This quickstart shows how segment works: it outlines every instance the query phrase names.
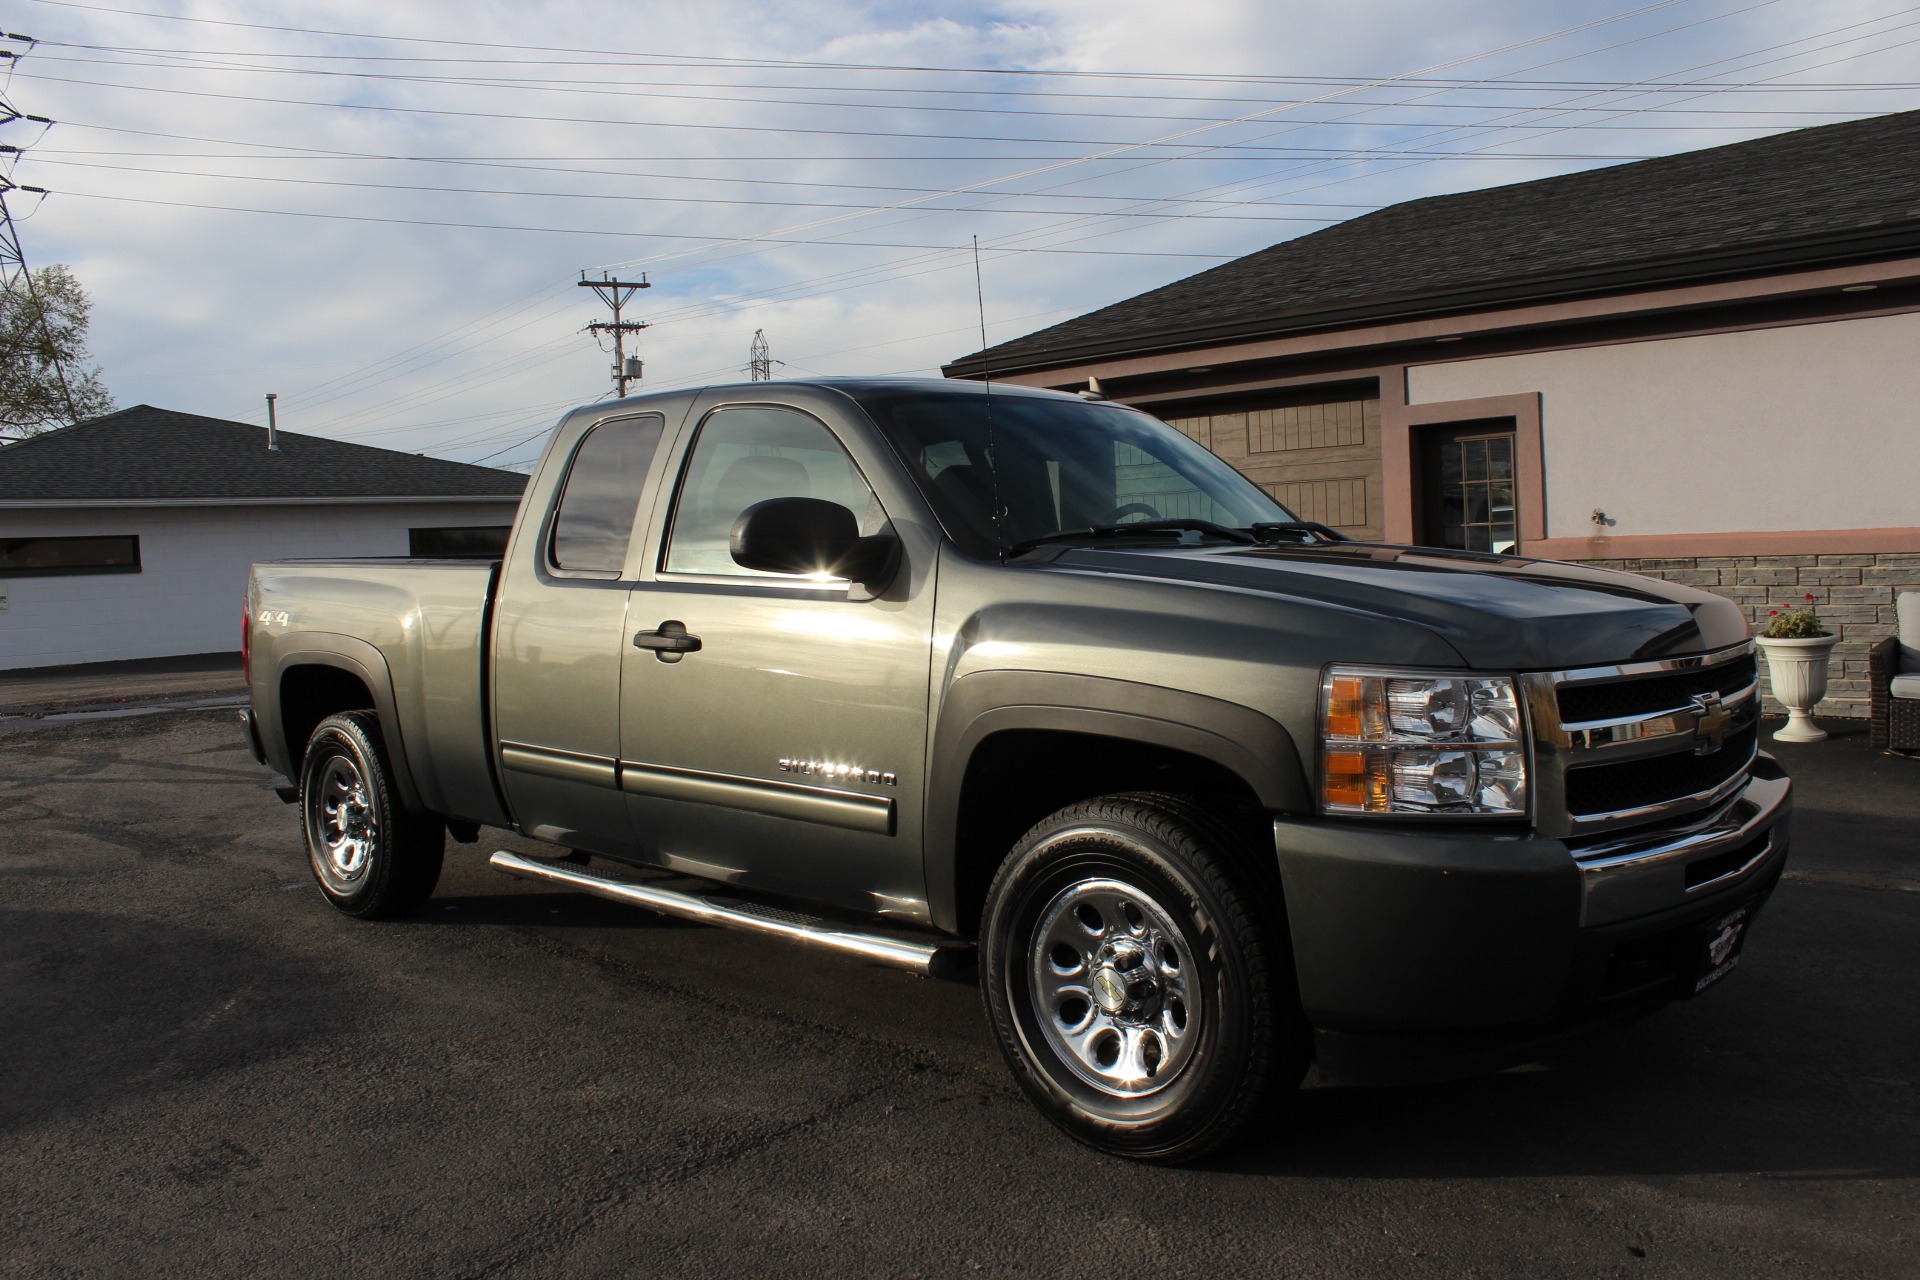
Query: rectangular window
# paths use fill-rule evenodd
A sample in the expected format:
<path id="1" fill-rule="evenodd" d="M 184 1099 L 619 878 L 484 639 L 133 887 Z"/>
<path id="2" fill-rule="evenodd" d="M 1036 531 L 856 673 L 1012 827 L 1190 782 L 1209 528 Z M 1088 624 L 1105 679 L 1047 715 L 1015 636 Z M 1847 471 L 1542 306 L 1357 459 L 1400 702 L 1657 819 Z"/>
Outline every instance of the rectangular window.
<path id="1" fill-rule="evenodd" d="M 640 495 L 665 424 L 658 414 L 603 422 L 589 431 L 576 450 L 563 486 L 552 528 L 549 553 L 552 566 L 559 570 L 617 575 L 624 567 Z"/>
<path id="2" fill-rule="evenodd" d="M 499 559 L 503 558 L 511 525 L 489 526 L 431 527 L 409 529 L 409 556 L 419 558 Z"/>
<path id="3" fill-rule="evenodd" d="M 0 538 L 0 575 L 19 576 L 139 572 L 141 568 L 138 535 L 106 535 L 99 536 Z"/>
<path id="4" fill-rule="evenodd" d="M 1422 428 L 1421 467 L 1422 471 L 1421 542 L 1425 545 L 1472 551 L 1510 553 L 1516 550 L 1517 512 L 1514 470 L 1515 434 L 1510 420 Z"/>

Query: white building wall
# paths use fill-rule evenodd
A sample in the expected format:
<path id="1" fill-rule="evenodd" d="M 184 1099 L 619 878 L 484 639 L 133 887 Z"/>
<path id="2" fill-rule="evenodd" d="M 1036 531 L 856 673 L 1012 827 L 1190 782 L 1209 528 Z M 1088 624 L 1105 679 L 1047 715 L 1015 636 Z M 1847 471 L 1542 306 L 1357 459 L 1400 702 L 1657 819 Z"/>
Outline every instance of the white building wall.
<path id="1" fill-rule="evenodd" d="M 405 556 L 411 527 L 509 524 L 516 502 L 503 502 L 26 510 L 0 510 L 0 537 L 138 534 L 142 567 L 138 573 L 0 577 L 6 608 L 0 612 L 0 669 L 239 650 L 242 600 L 250 565 L 255 561 L 309 557 Z"/>
<path id="2" fill-rule="evenodd" d="M 1471 360 L 1408 368 L 1408 399 L 1415 404 L 1540 392 L 1550 539 L 1592 535 L 1591 511 L 1606 511 L 1611 536 L 1920 527 L 1920 314 L 1901 315 Z"/>

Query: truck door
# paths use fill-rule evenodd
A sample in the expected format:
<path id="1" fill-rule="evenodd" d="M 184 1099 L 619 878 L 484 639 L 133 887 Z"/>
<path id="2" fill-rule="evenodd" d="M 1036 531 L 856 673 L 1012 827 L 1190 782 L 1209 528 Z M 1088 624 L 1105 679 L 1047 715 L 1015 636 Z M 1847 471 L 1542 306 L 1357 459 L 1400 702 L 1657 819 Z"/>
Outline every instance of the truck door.
<path id="1" fill-rule="evenodd" d="M 923 918 L 926 909 L 921 834 L 934 557 L 908 544 L 907 565 L 880 599 L 846 583 L 751 571 L 732 563 L 728 543 L 733 522 L 744 508 L 773 497 L 808 496 L 842 503 L 855 513 L 864 536 L 889 525 L 888 513 L 822 404 L 818 414 L 787 405 L 745 404 L 711 408 L 684 450 L 655 574 L 632 589 L 622 688 L 622 778 L 639 839 L 654 861 L 693 874 L 904 918 Z"/>
<path id="2" fill-rule="evenodd" d="M 647 413 L 595 423 L 566 446 L 567 425 L 528 491 L 558 494 L 547 511 L 523 510 L 501 579 L 494 631 L 495 726 L 501 775 L 516 822 L 526 833 L 575 848 L 617 856 L 632 854 L 635 841 L 617 779 L 622 651 L 626 646 L 631 536 L 642 501 L 652 497 L 647 481 L 665 424 L 660 413 Z M 561 470 L 556 481 L 545 476 L 547 467 Z"/>

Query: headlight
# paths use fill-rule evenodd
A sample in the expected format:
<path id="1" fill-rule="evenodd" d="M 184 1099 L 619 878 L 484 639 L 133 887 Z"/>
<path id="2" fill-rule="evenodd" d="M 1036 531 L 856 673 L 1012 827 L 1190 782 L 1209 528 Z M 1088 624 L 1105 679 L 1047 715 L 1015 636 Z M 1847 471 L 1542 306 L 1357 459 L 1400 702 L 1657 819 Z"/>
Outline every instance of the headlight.
<path id="1" fill-rule="evenodd" d="M 1324 812 L 1367 814 L 1405 813 L 1510 816 L 1527 813 L 1527 758 L 1523 715 L 1513 678 L 1385 672 L 1336 667 L 1328 669 L 1322 688 L 1321 802 Z"/>

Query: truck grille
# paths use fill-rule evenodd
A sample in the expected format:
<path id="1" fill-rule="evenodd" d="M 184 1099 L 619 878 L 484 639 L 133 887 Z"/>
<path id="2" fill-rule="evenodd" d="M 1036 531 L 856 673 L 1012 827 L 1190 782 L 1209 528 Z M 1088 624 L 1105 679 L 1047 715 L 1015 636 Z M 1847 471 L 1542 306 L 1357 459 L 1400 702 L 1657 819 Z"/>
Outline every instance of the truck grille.
<path id="1" fill-rule="evenodd" d="M 1719 666 L 1621 682 L 1559 688 L 1558 700 L 1561 722 L 1570 723 L 1651 715 L 1687 705 L 1696 694 L 1713 691 L 1725 699 L 1753 684 L 1758 673 L 1752 653 Z"/>
<path id="2" fill-rule="evenodd" d="M 1536 750 L 1536 823 L 1543 834 L 1574 838 L 1666 821 L 1709 807 L 1737 790 L 1750 771 L 1758 749 L 1759 705 L 1755 657 L 1751 641 L 1703 656 L 1523 676 L 1534 726 Z"/>
<path id="3" fill-rule="evenodd" d="M 1757 747 L 1758 729 L 1755 725 L 1727 737 L 1721 750 L 1704 756 L 1689 751 L 1609 764 L 1590 765 L 1568 769 L 1566 780 L 1566 802 L 1571 814 L 1598 815 L 1637 809 L 1714 790 L 1749 770 Z"/>

